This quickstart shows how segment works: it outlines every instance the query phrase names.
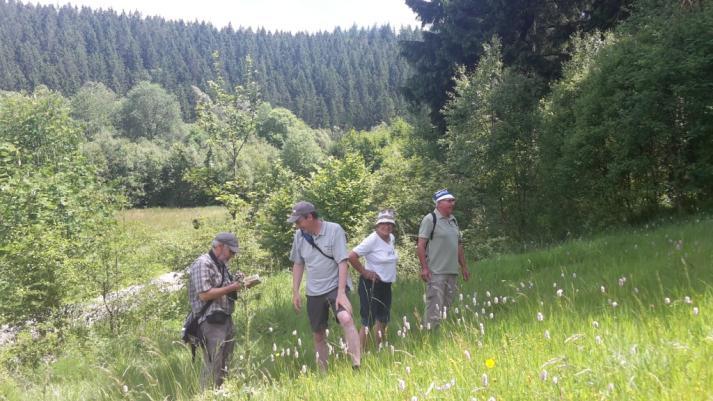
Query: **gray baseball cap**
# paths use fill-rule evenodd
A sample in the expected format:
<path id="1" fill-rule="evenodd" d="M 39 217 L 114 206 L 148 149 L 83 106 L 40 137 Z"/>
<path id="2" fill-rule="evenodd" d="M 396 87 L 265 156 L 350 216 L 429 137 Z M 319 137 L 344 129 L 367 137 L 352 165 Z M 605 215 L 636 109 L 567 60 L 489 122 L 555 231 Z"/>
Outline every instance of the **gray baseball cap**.
<path id="1" fill-rule="evenodd" d="M 305 201 L 300 201 L 295 204 L 292 211 L 291 215 L 288 217 L 287 222 L 293 224 L 300 218 L 305 216 L 310 213 L 315 212 L 316 210 L 313 204 L 309 202 Z"/>
<path id="2" fill-rule="evenodd" d="M 225 245 L 227 245 L 232 252 L 237 254 L 239 249 L 238 240 L 236 236 L 232 233 L 228 232 L 222 232 L 216 235 L 215 240 Z"/>

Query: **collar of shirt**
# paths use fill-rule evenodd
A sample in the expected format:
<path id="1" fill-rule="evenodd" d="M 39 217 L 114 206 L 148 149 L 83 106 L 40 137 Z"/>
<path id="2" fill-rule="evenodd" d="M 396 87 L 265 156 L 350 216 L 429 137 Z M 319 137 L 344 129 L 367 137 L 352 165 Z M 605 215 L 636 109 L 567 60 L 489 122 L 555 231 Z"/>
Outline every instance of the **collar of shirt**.
<path id="1" fill-rule="evenodd" d="M 442 218 L 447 218 L 444 216 L 438 211 L 438 209 L 434 209 L 434 212 L 437 218 L 440 219 Z M 455 218 L 453 214 L 451 214 L 451 215 L 447 217 L 448 220 L 450 221 L 455 220 Z"/>
<path id="2" fill-rule="evenodd" d="M 326 233 L 326 225 L 324 220 L 320 220 L 320 230 L 318 234 L 314 235 L 313 234 L 313 238 L 318 238 L 316 237 L 324 236 Z"/>

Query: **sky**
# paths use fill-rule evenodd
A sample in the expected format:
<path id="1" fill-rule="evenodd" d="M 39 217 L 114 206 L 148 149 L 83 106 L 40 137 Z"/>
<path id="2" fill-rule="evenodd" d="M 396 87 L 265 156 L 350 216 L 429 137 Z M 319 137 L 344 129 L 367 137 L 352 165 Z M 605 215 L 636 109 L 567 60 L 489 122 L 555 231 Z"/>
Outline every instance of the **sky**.
<path id="1" fill-rule="evenodd" d="M 138 11 L 144 16 L 159 16 L 173 20 L 182 19 L 189 22 L 197 20 L 210 22 L 219 29 L 231 23 L 234 28 L 242 27 L 263 28 L 271 31 L 308 32 L 331 31 L 337 26 L 348 29 L 355 24 L 360 27 L 389 24 L 394 28 L 408 25 L 421 26 L 414 12 L 405 4 L 405 0 L 211 0 L 87 0 L 31 0 L 26 2 L 61 6 L 68 3 L 77 7 L 86 6 L 95 9 L 112 9 L 117 12 L 126 11 Z"/>

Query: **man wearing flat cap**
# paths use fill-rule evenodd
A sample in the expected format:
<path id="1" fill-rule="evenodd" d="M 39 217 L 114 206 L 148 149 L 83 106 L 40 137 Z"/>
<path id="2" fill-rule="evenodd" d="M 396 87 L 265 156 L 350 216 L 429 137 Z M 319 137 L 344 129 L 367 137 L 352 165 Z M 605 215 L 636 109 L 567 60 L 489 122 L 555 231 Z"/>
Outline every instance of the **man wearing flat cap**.
<path id="1" fill-rule="evenodd" d="M 417 254 L 421 267 L 420 277 L 427 283 L 424 322 L 427 328 L 435 328 L 438 324 L 451 304 L 457 290 L 457 277 L 460 272 L 466 282 L 470 275 L 465 259 L 461 233 L 456 220 L 452 213 L 455 205 L 455 197 L 446 188 L 435 192 L 432 198 L 435 204 L 435 209 L 430 213 L 424 216 L 420 225 L 417 246 Z"/>
<path id="2" fill-rule="evenodd" d="M 360 351 L 359 338 L 352 316 L 352 307 L 348 297 L 348 292 L 352 286 L 348 270 L 348 252 L 345 232 L 339 224 L 320 220 L 313 204 L 303 201 L 294 204 L 292 212 L 287 221 L 298 228 L 295 233 L 289 258 L 293 263 L 293 306 L 298 313 L 301 309 L 302 303 L 300 288 L 303 273 L 307 272 L 306 286 L 307 302 L 307 311 L 312 331 L 318 365 L 323 372 L 327 368 L 328 352 L 326 333 L 330 308 L 338 323 L 342 326 L 353 368 L 358 369 L 360 365 Z"/>
<path id="3" fill-rule="evenodd" d="M 235 279 L 228 269 L 227 264 L 239 252 L 238 241 L 233 233 L 223 232 L 216 235 L 212 243 L 212 247 L 209 252 L 198 257 L 190 268 L 189 293 L 189 300 L 194 317 L 200 315 L 198 322 L 204 339 L 203 353 L 204 363 L 201 374 L 200 384 L 202 389 L 214 386 L 220 388 L 227 373 L 228 367 L 233 350 L 235 333 L 232 317 L 236 292 L 242 289 L 242 273 L 237 272 Z"/>

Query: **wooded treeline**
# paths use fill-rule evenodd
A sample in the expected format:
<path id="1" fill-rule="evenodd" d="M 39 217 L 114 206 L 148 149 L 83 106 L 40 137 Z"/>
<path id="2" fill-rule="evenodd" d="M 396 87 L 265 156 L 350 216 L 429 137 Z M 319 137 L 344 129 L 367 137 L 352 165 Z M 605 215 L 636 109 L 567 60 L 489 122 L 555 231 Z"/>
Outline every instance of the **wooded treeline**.
<path id="1" fill-rule="evenodd" d="M 0 89 L 12 91 L 32 90 L 40 84 L 70 97 L 87 81 L 101 82 L 121 96 L 143 80 L 159 84 L 177 97 L 185 119 L 191 121 L 194 117 L 196 98 L 191 86 L 206 90 L 208 81 L 222 75 L 230 86 L 240 83 L 247 54 L 253 57 L 256 81 L 261 85 L 264 100 L 275 106 L 285 107 L 313 127 L 346 127 L 367 128 L 404 112 L 405 103 L 399 91 L 410 69 L 398 52 L 398 40 L 417 38 L 418 30 L 407 28 L 397 33 L 387 26 L 366 28 L 336 29 L 332 32 L 306 33 L 271 32 L 229 27 L 218 29 L 207 23 L 167 21 L 163 18 L 94 10 L 85 7 L 28 5 L 12 0 L 0 2 Z M 221 71 L 214 70 L 213 52 L 220 54 Z"/>
<path id="2" fill-rule="evenodd" d="M 460 195 L 459 207 L 464 227 L 478 234 L 477 244 L 499 244 L 507 249 L 542 244 L 625 224 L 640 223 L 673 213 L 692 213 L 710 208 L 713 189 L 713 18 L 712 1 L 641 0 L 617 2 L 580 0 L 539 2 L 479 0 L 407 1 L 428 25 L 421 41 L 405 43 L 404 52 L 415 68 L 407 89 L 410 98 L 428 106 L 433 128 L 416 130 L 429 144 L 431 158 L 441 166 L 441 179 Z"/>

